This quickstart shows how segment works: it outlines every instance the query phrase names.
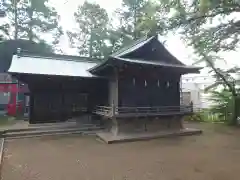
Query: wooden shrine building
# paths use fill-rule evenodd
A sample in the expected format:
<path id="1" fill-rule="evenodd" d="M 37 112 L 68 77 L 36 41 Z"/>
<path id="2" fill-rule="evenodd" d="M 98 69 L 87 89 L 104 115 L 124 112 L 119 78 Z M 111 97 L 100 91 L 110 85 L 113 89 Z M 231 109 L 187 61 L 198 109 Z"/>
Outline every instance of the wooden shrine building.
<path id="1" fill-rule="evenodd" d="M 149 38 L 145 37 L 122 49 L 108 57 L 107 60 L 99 63 L 88 58 L 58 55 L 50 56 L 40 56 L 22 53 L 13 56 L 12 63 L 9 72 L 22 81 L 28 84 L 30 92 L 30 123 L 49 122 L 64 121 L 74 116 L 80 116 L 85 113 L 96 115 L 103 120 L 107 131 L 98 135 L 105 140 L 115 138 L 119 135 L 127 133 L 134 133 L 159 132 L 164 129 L 177 130 L 183 130 L 181 117 L 192 112 L 192 106 L 183 106 L 180 99 L 181 95 L 180 81 L 181 75 L 189 73 L 198 73 L 200 68 L 197 67 L 187 66 L 181 62 L 168 51 L 159 40 L 157 35 Z"/>

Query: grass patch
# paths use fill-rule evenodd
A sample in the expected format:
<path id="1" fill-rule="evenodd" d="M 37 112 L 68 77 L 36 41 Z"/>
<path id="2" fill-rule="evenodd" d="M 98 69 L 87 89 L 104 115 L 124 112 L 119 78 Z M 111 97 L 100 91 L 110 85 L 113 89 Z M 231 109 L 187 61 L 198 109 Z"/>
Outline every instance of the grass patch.
<path id="1" fill-rule="evenodd" d="M 191 114 L 193 115 L 185 116 L 184 120 L 187 121 L 200 122 L 217 123 L 224 124 L 222 123 L 227 123 L 228 121 L 222 118 L 219 114 L 210 112 L 209 110 L 202 110 L 202 111 Z"/>
<path id="2" fill-rule="evenodd" d="M 4 126 L 11 125 L 15 123 L 15 117 L 13 117 L 1 115 L 0 118 L 0 126 Z"/>

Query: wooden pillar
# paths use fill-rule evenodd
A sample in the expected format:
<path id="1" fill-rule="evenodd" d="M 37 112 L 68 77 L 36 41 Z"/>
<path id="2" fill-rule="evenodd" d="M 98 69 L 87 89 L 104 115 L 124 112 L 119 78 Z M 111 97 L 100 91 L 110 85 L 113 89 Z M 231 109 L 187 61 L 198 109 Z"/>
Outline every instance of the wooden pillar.
<path id="1" fill-rule="evenodd" d="M 118 85 L 119 87 L 119 75 L 117 71 L 115 69 L 115 107 L 118 107 L 119 103 L 118 99 L 119 95 L 118 96 L 119 92 L 119 90 L 118 92 L 119 88 Z"/>
<path id="2" fill-rule="evenodd" d="M 109 82 L 109 106 L 112 106 L 115 105 L 113 106 L 118 107 L 118 73 L 116 69 L 115 72 L 114 76 Z"/>
<path id="3" fill-rule="evenodd" d="M 65 101 L 64 95 L 65 97 L 64 86 L 63 88 L 64 84 L 60 83 L 60 97 L 58 98 L 62 98 L 61 99 L 60 103 L 61 102 L 59 110 L 60 110 L 59 115 L 60 115 L 59 119 L 60 121 L 64 121 L 66 117 L 65 108 L 64 104 L 65 104 L 64 100 Z"/>
<path id="4" fill-rule="evenodd" d="M 29 106 L 29 123 L 31 124 L 35 123 L 34 120 L 34 95 L 31 91 L 30 95 Z"/>

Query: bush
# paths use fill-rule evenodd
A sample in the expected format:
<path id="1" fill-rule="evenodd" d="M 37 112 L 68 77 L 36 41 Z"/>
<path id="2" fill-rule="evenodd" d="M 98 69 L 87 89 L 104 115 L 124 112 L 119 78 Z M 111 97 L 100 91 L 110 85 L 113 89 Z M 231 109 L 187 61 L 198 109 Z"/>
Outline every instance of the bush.
<path id="1" fill-rule="evenodd" d="M 204 120 L 202 113 L 194 113 L 194 114 L 186 116 L 185 116 L 184 120 L 187 121 L 201 122 L 205 121 Z"/>
<path id="2" fill-rule="evenodd" d="M 202 111 L 194 113 L 194 114 L 187 116 L 183 119 L 186 121 L 201 122 L 209 122 L 213 123 L 222 122 L 226 122 L 226 121 L 222 116 L 221 118 L 221 114 L 213 113 L 211 111 L 207 110 L 202 110 Z"/>

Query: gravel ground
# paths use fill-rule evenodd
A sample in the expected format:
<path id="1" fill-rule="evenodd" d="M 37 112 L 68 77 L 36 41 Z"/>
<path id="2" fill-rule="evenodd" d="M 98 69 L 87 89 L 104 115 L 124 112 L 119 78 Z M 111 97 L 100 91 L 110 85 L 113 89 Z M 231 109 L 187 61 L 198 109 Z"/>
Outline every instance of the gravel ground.
<path id="1" fill-rule="evenodd" d="M 204 134 L 197 136 L 172 138 L 138 142 L 107 145 L 98 141 L 93 137 L 82 137 L 78 136 L 64 137 L 48 137 L 31 139 L 13 140 L 6 143 L 5 154 L 2 172 L 2 179 L 5 180 L 240 180 L 240 172 L 240 129 L 229 128 L 218 125 L 199 124 L 194 125 L 204 130 Z"/>

